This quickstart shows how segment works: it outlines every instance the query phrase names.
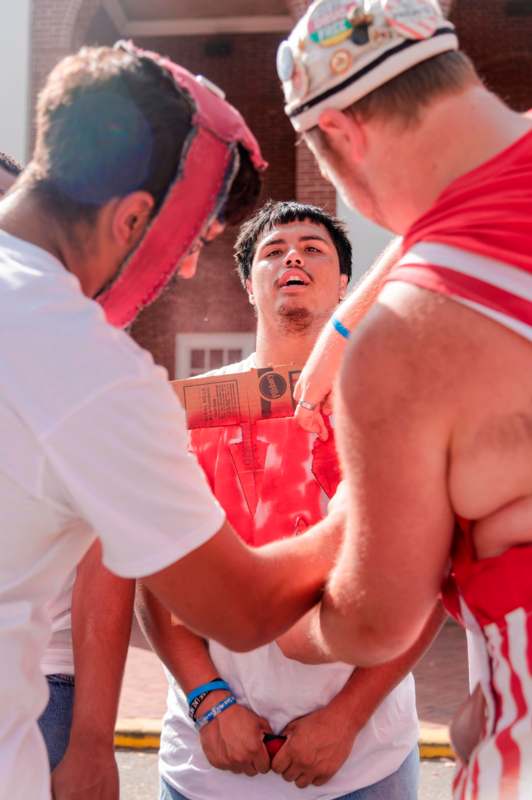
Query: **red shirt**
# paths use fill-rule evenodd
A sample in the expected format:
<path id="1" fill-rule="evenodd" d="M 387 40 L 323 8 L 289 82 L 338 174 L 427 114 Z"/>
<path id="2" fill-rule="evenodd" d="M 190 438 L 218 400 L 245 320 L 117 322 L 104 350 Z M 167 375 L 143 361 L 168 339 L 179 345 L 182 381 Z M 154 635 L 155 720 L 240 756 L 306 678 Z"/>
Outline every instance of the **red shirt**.
<path id="1" fill-rule="evenodd" d="M 496 156 L 453 182 L 440 196 L 433 207 L 413 224 L 404 237 L 404 256 L 391 272 L 388 280 L 399 280 L 450 296 L 514 330 L 532 341 L 532 130 Z"/>

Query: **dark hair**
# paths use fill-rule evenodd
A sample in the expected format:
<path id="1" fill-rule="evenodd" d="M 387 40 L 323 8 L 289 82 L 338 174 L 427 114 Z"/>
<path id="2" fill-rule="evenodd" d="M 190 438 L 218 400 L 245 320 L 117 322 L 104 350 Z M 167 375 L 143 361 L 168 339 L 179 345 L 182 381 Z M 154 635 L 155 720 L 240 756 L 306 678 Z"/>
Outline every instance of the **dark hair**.
<path id="1" fill-rule="evenodd" d="M 230 187 L 227 199 L 220 215 L 220 219 L 230 225 L 240 224 L 254 209 L 261 191 L 262 181 L 260 174 L 254 166 L 248 151 L 239 143 L 238 147 L 239 167 Z"/>
<path id="2" fill-rule="evenodd" d="M 22 172 L 22 167 L 16 160 L 4 153 L 0 151 L 0 167 L 8 173 L 16 177 Z"/>
<path id="3" fill-rule="evenodd" d="M 114 197 L 120 197 L 138 189 L 151 193 L 155 201 L 154 214 L 158 211 L 169 187 L 178 171 L 183 149 L 187 147 L 192 128 L 193 105 L 185 91 L 180 91 L 166 71 L 152 58 L 143 56 L 128 48 L 86 47 L 61 61 L 50 75 L 39 97 L 37 108 L 37 142 L 28 178 L 48 209 L 70 222 L 93 221 L 100 207 Z M 238 145 L 239 168 L 229 191 L 222 217 L 230 224 L 237 224 L 253 209 L 260 191 L 260 177 L 244 147 Z"/>
<path id="4" fill-rule="evenodd" d="M 285 225 L 296 221 L 301 222 L 308 221 L 312 223 L 322 225 L 328 232 L 338 253 L 340 272 L 351 278 L 352 264 L 352 249 L 343 223 L 317 206 L 291 201 L 277 201 L 269 200 L 255 215 L 245 222 L 240 231 L 234 247 L 234 253 L 238 272 L 243 285 L 250 274 L 257 243 L 262 234 L 277 225 Z"/>
<path id="5" fill-rule="evenodd" d="M 148 191 L 155 198 L 155 212 L 160 206 L 168 188 L 178 169 L 181 155 L 192 127 L 192 105 L 186 93 L 178 91 L 171 79 L 154 60 L 125 50 L 102 47 L 84 47 L 76 54 L 63 59 L 51 73 L 39 97 L 37 108 L 37 140 L 34 156 L 28 172 L 32 187 L 46 201 L 46 207 L 70 221 L 92 221 L 101 206 L 112 198 L 140 190 Z"/>

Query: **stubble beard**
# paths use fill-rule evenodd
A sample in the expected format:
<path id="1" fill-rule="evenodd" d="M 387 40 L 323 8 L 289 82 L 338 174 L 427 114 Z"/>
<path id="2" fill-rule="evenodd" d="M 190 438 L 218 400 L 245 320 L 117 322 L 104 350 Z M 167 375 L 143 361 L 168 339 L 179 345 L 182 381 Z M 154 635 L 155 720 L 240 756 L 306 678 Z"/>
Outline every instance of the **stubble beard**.
<path id="1" fill-rule="evenodd" d="M 292 307 L 285 305 L 281 305 L 278 309 L 277 313 L 281 328 L 284 333 L 290 335 L 304 334 L 312 327 L 314 320 L 314 316 L 306 307 Z"/>

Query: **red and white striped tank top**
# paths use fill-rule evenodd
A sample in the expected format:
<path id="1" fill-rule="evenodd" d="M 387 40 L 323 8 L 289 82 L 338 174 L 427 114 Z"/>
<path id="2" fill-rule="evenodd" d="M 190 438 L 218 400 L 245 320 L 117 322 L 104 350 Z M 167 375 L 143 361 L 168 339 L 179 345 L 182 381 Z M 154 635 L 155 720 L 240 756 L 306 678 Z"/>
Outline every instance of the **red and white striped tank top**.
<path id="1" fill-rule="evenodd" d="M 501 323 L 532 341 L 532 130 L 509 147 L 487 162 L 453 182 L 440 196 L 434 206 L 411 227 L 404 237 L 403 257 L 390 274 L 388 280 L 400 280 L 446 295 Z"/>
<path id="2" fill-rule="evenodd" d="M 410 228 L 404 239 L 403 256 L 387 280 L 400 280 L 445 295 L 484 314 L 532 342 L 532 135 L 532 130 L 494 158 L 452 183 L 442 194 L 434 206 Z M 511 549 L 499 557 L 477 561 L 467 521 L 458 520 L 460 531 L 456 536 L 451 556 L 452 570 L 442 594 L 448 609 L 470 630 L 487 711 L 483 735 L 468 763 L 459 767 L 453 788 L 455 800 L 531 800 L 532 790 L 532 546 Z"/>

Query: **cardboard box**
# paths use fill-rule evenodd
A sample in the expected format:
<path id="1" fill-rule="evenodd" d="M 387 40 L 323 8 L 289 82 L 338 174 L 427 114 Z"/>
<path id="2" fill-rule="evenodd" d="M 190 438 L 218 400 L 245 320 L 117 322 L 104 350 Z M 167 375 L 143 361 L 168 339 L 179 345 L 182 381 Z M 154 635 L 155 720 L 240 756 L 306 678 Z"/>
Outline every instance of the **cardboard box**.
<path id="1" fill-rule="evenodd" d="M 339 482 L 339 471 L 332 428 L 326 443 L 301 428 L 293 417 L 295 405 L 293 391 L 302 368 L 294 365 L 282 365 L 209 377 L 202 376 L 173 382 L 173 387 L 186 411 L 190 438 L 190 446 L 204 470 L 212 489 L 224 507 L 233 525 L 247 542 L 258 544 L 265 543 L 272 508 L 276 508 L 279 518 L 275 522 L 275 528 L 287 536 L 303 528 L 303 517 L 310 523 L 319 520 L 324 513 L 320 508 L 320 488 L 330 498 Z M 292 506 L 301 505 L 290 517 Z"/>
<path id="2" fill-rule="evenodd" d="M 291 365 L 282 365 L 209 377 L 203 376 L 174 381 L 172 385 L 186 412 L 188 429 L 250 424 L 260 419 L 292 416 L 295 408 L 293 391 L 302 368 Z"/>

